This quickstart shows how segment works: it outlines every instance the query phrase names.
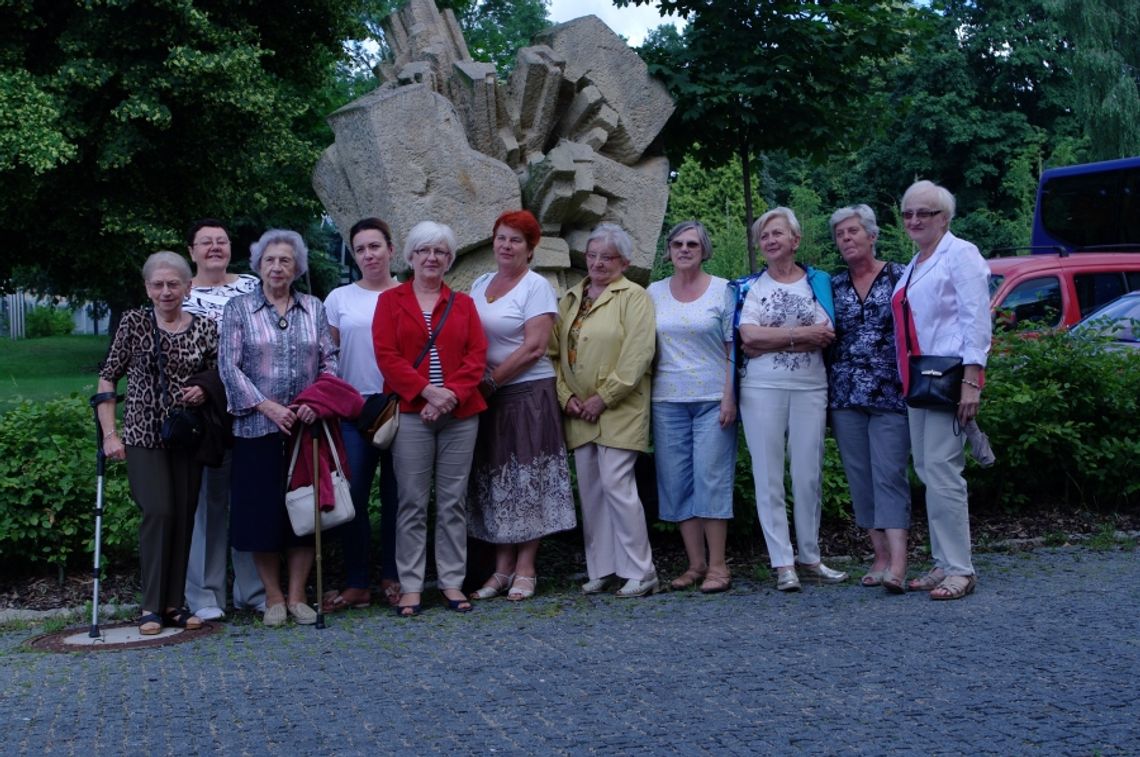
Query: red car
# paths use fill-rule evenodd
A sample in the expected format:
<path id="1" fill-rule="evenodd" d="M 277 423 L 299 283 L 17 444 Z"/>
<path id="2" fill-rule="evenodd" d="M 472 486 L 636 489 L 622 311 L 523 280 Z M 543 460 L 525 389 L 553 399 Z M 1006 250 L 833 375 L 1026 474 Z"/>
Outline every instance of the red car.
<path id="1" fill-rule="evenodd" d="M 1140 253 L 1123 252 L 1118 253 L 1076 252 L 1069 254 L 1038 254 L 988 259 L 990 270 L 991 309 L 1000 324 L 1008 328 L 1029 321 L 1055 327 L 1069 327 L 1095 309 L 1127 292 L 1140 289 Z"/>

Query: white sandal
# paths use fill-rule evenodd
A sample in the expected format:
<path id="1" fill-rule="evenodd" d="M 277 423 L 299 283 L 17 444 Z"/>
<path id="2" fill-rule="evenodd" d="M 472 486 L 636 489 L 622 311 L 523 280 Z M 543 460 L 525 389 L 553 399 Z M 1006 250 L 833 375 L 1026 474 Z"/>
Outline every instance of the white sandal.
<path id="1" fill-rule="evenodd" d="M 502 594 L 510 588 L 514 579 L 513 574 L 511 575 L 495 572 L 485 585 L 470 595 L 470 600 L 483 600 L 492 598 Z"/>
<path id="2" fill-rule="evenodd" d="M 537 576 L 523 576 L 519 575 L 514 577 L 511 587 L 507 596 L 508 601 L 519 601 L 531 598 L 535 593 L 537 585 Z M 520 582 L 526 582 L 530 584 L 528 589 L 525 585 L 520 586 Z"/>

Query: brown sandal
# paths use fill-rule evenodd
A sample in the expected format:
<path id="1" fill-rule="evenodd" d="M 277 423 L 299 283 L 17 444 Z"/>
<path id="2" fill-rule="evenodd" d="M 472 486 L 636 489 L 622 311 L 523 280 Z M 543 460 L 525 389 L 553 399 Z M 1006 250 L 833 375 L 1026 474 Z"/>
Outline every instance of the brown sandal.
<path id="1" fill-rule="evenodd" d="M 716 574 L 709 572 L 700 587 L 700 593 L 707 594 L 720 593 L 730 590 L 732 583 L 730 574 L 726 572 L 722 574 Z"/>
<path id="2" fill-rule="evenodd" d="M 940 568 L 935 568 L 924 575 L 907 582 L 907 586 L 910 591 L 931 591 L 939 585 L 946 577 L 945 572 Z"/>
<path id="3" fill-rule="evenodd" d="M 707 571 L 700 571 L 690 568 L 670 582 L 670 587 L 674 590 L 683 590 L 691 588 L 698 582 L 705 578 Z"/>
<path id="4" fill-rule="evenodd" d="M 961 576 L 946 576 L 930 593 L 931 600 L 955 600 L 960 599 L 973 592 L 977 583 L 975 575 Z"/>

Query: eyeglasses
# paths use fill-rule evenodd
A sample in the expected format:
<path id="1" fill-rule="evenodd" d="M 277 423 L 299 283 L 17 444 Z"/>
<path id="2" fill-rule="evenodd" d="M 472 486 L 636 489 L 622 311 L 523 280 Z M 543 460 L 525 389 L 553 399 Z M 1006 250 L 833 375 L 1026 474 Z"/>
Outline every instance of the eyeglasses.
<path id="1" fill-rule="evenodd" d="M 933 210 L 922 209 L 918 210 L 906 210 L 902 211 L 902 217 L 907 220 L 914 218 L 917 218 L 921 220 L 926 220 L 941 213 L 943 210 Z"/>
<path id="2" fill-rule="evenodd" d="M 674 240 L 669 243 L 670 248 L 675 249 L 699 249 L 701 246 L 700 242 L 693 240 Z"/>
<path id="3" fill-rule="evenodd" d="M 585 258 L 588 263 L 592 263 L 598 261 L 608 265 L 622 258 L 619 255 L 609 254 L 586 253 Z"/>
<path id="4" fill-rule="evenodd" d="M 424 257 L 432 256 L 437 257 L 448 257 L 451 253 L 449 249 L 438 247 L 420 247 L 413 250 L 413 254 Z"/>
<path id="5" fill-rule="evenodd" d="M 201 247 L 220 246 L 228 246 L 231 242 L 226 238 L 218 238 L 212 240 L 207 238 L 205 239 L 196 240 L 193 244 L 193 246 Z"/>

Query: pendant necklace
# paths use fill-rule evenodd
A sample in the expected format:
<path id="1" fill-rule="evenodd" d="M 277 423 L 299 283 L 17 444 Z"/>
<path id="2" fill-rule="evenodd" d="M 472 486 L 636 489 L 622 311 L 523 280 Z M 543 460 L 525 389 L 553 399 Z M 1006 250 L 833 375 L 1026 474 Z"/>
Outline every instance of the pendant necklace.
<path id="1" fill-rule="evenodd" d="M 285 316 L 280 316 L 277 323 L 278 327 L 282 330 L 286 330 L 289 324 Z"/>

